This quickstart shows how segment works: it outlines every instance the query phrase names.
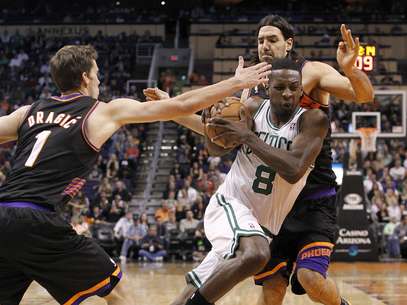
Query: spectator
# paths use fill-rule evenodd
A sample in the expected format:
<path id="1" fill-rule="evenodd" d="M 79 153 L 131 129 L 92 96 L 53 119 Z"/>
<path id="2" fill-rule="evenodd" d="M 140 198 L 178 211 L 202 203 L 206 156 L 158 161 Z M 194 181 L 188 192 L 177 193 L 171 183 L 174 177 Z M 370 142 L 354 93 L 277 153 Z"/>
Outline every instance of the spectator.
<path id="1" fill-rule="evenodd" d="M 178 192 L 177 200 L 183 199 L 187 201 L 188 205 L 192 205 L 193 202 L 197 199 L 198 193 L 196 189 L 191 186 L 191 181 L 186 179 L 184 183 L 184 187 Z"/>
<path id="2" fill-rule="evenodd" d="M 73 217 L 72 222 L 72 226 L 76 233 L 80 235 L 84 235 L 86 237 L 91 238 L 91 234 L 89 225 L 86 221 L 86 217 L 83 215 L 78 216 L 80 217 Z"/>
<path id="3" fill-rule="evenodd" d="M 211 249 L 211 245 L 208 239 L 206 238 L 203 223 L 201 222 L 197 227 L 195 232 L 194 249 L 192 256 L 194 262 L 199 262 L 203 260 L 203 259 L 210 250 Z"/>
<path id="4" fill-rule="evenodd" d="M 180 230 L 181 232 L 185 232 L 187 230 L 195 230 L 199 223 L 199 220 L 195 219 L 194 220 L 193 213 L 191 210 L 187 210 L 189 211 L 186 211 L 186 218 L 182 219 L 180 222 Z"/>
<path id="5" fill-rule="evenodd" d="M 389 257 L 394 258 L 398 258 L 400 255 L 400 246 L 399 237 L 396 233 L 397 222 L 396 218 L 392 217 L 391 219 L 390 217 L 390 222 L 385 225 L 383 233 L 386 239 L 386 246 L 388 253 Z"/>
<path id="6" fill-rule="evenodd" d="M 121 199 L 127 202 L 129 202 L 131 199 L 131 195 L 127 189 L 126 186 L 123 182 L 123 181 L 118 180 L 115 184 L 115 187 L 112 194 L 113 196 L 120 195 Z"/>
<path id="7" fill-rule="evenodd" d="M 129 228 L 132 226 L 133 222 L 133 216 L 132 212 L 128 212 L 115 224 L 114 229 L 114 235 L 116 239 L 120 240 L 124 240 L 124 237 Z"/>
<path id="8" fill-rule="evenodd" d="M 88 211 L 87 216 L 86 214 L 87 220 L 87 222 L 91 224 L 105 223 L 105 219 L 99 206 L 94 206 L 92 210 Z"/>
<path id="9" fill-rule="evenodd" d="M 120 216 L 122 216 L 124 215 L 126 210 L 127 210 L 127 206 L 125 202 L 124 202 L 119 194 L 117 194 L 113 196 L 114 198 L 112 202 L 112 206 L 115 206 L 119 212 L 120 214 Z"/>
<path id="10" fill-rule="evenodd" d="M 368 169 L 367 174 L 367 175 L 365 178 L 364 182 L 363 182 L 366 194 L 370 193 L 373 189 L 374 185 L 375 186 L 381 191 L 383 191 L 383 187 L 376 179 L 376 175 L 374 174 L 372 169 Z"/>
<path id="11" fill-rule="evenodd" d="M 377 212 L 377 217 L 378 221 L 382 223 L 390 221 L 389 220 L 389 216 L 387 208 L 385 204 L 384 204 L 380 206 L 380 209 L 378 213 Z"/>
<path id="12" fill-rule="evenodd" d="M 151 262 L 156 261 L 162 261 L 166 257 L 167 253 L 164 249 L 164 243 L 161 238 L 157 236 L 157 228 L 153 225 L 148 228 L 148 233 L 141 241 L 141 249 L 139 252 L 139 256 Z"/>
<path id="13" fill-rule="evenodd" d="M 125 235 L 124 236 L 125 238 L 121 249 L 120 256 L 120 260 L 122 264 L 125 264 L 127 260 L 127 256 L 129 251 L 131 247 L 137 247 L 141 246 L 141 240 L 146 236 L 147 232 L 147 227 L 143 224 L 140 223 L 140 219 L 138 215 L 133 216 L 133 223 L 128 229 Z"/>
<path id="14" fill-rule="evenodd" d="M 167 202 L 167 200 L 162 200 L 162 204 L 161 208 L 157 209 L 155 213 L 155 220 L 160 224 L 165 222 L 169 220 L 169 210 Z"/>
<path id="15" fill-rule="evenodd" d="M 176 202 L 175 209 L 175 214 L 177 222 L 182 221 L 180 220 L 186 217 L 186 208 L 183 200 L 180 200 Z"/>
<path id="16" fill-rule="evenodd" d="M 109 159 L 107 163 L 107 171 L 106 176 L 109 178 L 115 177 L 118 175 L 119 167 L 119 162 L 118 162 L 116 154 L 111 154 Z"/>
<path id="17" fill-rule="evenodd" d="M 387 189 L 385 196 L 385 201 L 388 206 L 388 210 L 390 217 L 396 217 L 397 221 L 400 221 L 400 215 L 398 214 L 401 214 L 400 209 L 399 202 L 399 198 L 398 194 L 391 189 Z"/>
<path id="18" fill-rule="evenodd" d="M 202 220 L 204 215 L 205 209 L 204 202 L 203 204 L 203 199 L 199 194 L 191 208 L 194 218 L 198 220 Z"/>
<path id="19" fill-rule="evenodd" d="M 119 219 L 123 216 L 124 212 L 123 210 L 119 209 L 117 205 L 113 202 L 110 207 L 107 211 L 109 211 L 106 213 L 105 220 L 109 223 L 115 223 L 119 221 Z"/>
<path id="20" fill-rule="evenodd" d="M 142 213 L 140 216 L 140 223 L 144 225 L 148 228 L 149 226 L 148 217 L 146 213 Z"/>
<path id="21" fill-rule="evenodd" d="M 396 229 L 396 231 L 398 234 L 400 242 L 400 248 L 401 256 L 406 259 L 407 259 L 407 215 L 404 215 L 402 221 Z"/>
<path id="22" fill-rule="evenodd" d="M 401 220 L 402 212 L 400 205 L 399 206 L 398 202 L 392 202 L 387 208 L 388 214 L 391 219 L 394 218 L 398 222 Z"/>
<path id="23" fill-rule="evenodd" d="M 165 222 L 163 223 L 164 231 L 165 232 L 164 235 L 169 235 L 167 234 L 171 231 L 178 230 L 178 224 L 176 220 L 175 213 L 175 211 L 173 210 L 169 210 L 169 219 Z"/>
<path id="24" fill-rule="evenodd" d="M 406 176 L 406 168 L 401 165 L 401 160 L 399 159 L 397 160 L 395 160 L 395 165 L 390 170 L 390 175 L 394 180 L 398 182 L 403 180 Z"/>
<path id="25" fill-rule="evenodd" d="M 402 203 L 404 207 L 407 207 L 407 179 L 405 179 L 402 185 L 401 190 L 401 197 Z"/>

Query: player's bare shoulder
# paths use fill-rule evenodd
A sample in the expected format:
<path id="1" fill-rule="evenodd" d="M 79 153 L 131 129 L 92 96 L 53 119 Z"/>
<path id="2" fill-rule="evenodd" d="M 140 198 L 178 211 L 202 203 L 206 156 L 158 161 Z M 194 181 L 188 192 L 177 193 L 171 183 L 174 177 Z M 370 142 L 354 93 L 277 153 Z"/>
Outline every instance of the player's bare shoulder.
<path id="1" fill-rule="evenodd" d="M 250 96 L 245 102 L 244 100 L 244 104 L 247 110 L 248 110 L 251 117 L 255 117 L 254 116 L 263 102 L 264 102 L 264 99 L 262 97 L 258 96 Z"/>
<path id="2" fill-rule="evenodd" d="M 94 146 L 98 148 L 102 146 L 113 133 L 117 131 L 120 127 L 112 118 L 112 112 L 110 103 L 99 101 L 98 100 L 98 104 L 89 116 L 85 123 L 85 131 L 89 139 Z"/>
<path id="3" fill-rule="evenodd" d="M 331 66 L 325 63 L 318 61 L 306 61 L 303 68 L 303 73 L 308 73 L 317 74 L 327 69 L 333 69 Z"/>
<path id="4" fill-rule="evenodd" d="M 300 132 L 304 132 L 305 130 L 312 129 L 318 129 L 323 133 L 327 133 L 327 132 L 329 128 L 329 118 L 327 114 L 323 111 L 320 109 L 311 109 L 304 112 L 301 117 L 300 130 Z"/>

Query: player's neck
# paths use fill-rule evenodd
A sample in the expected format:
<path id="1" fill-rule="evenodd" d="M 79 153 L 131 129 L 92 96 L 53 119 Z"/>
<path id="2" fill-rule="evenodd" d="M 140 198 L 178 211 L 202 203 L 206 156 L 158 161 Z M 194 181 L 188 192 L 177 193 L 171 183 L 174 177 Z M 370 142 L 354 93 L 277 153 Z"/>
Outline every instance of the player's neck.
<path id="1" fill-rule="evenodd" d="M 289 121 L 290 121 L 297 111 L 297 110 L 299 106 L 297 106 L 294 110 L 289 112 L 285 110 L 273 108 L 273 105 L 271 105 L 271 110 L 269 114 L 270 116 L 271 123 L 275 126 L 279 128 L 281 127 Z"/>

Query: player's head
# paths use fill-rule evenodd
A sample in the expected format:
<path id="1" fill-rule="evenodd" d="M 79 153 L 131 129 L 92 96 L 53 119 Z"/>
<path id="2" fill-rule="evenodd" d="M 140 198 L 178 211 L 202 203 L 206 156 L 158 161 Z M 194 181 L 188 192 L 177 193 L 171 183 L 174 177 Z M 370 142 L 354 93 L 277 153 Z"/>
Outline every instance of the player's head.
<path id="1" fill-rule="evenodd" d="M 98 68 L 96 63 L 97 53 L 93 47 L 89 45 L 68 45 L 60 49 L 50 60 L 50 69 L 52 78 L 58 88 L 62 93 L 74 91 L 79 91 L 94 98 L 98 98 L 99 94 L 99 89 Z"/>
<path id="2" fill-rule="evenodd" d="M 303 92 L 301 82 L 300 64 L 288 58 L 277 58 L 273 60 L 272 72 L 269 77 L 268 93 L 273 109 L 278 116 L 284 116 L 291 115 L 298 105 Z"/>
<path id="3" fill-rule="evenodd" d="M 258 59 L 261 63 L 265 61 L 270 62 L 275 58 L 283 58 L 287 56 L 291 51 L 293 46 L 294 32 L 294 28 L 282 17 L 278 15 L 267 15 L 258 23 L 257 32 L 258 54 Z"/>

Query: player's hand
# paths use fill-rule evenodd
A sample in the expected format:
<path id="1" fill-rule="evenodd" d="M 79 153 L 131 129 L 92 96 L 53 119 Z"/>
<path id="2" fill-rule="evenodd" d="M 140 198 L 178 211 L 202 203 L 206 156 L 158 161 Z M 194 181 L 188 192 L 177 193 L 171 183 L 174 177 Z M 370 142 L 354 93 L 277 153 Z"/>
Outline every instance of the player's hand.
<path id="1" fill-rule="evenodd" d="M 268 76 L 271 72 L 271 65 L 267 63 L 263 62 L 256 65 L 244 68 L 244 60 L 242 56 L 239 56 L 239 61 L 238 66 L 236 69 L 234 78 L 241 82 L 241 88 L 251 88 L 261 84 L 266 84 L 268 81 Z"/>
<path id="2" fill-rule="evenodd" d="M 354 38 L 351 33 L 351 30 L 347 28 L 343 23 L 340 28 L 342 36 L 342 41 L 340 41 L 338 46 L 337 53 L 337 61 L 340 67 L 344 72 L 346 74 L 350 73 L 354 67 L 357 56 L 358 56 L 360 44 L 358 37 Z"/>
<path id="3" fill-rule="evenodd" d="M 168 93 L 156 87 L 154 88 L 148 88 L 143 90 L 143 92 L 147 99 L 147 101 L 153 101 L 158 100 L 169 99 L 170 97 Z"/>
<path id="4" fill-rule="evenodd" d="M 230 106 L 228 99 L 224 99 L 220 101 L 212 106 L 215 112 L 214 114 L 216 115 L 221 114 L 222 110 L 225 108 Z"/>
<path id="5" fill-rule="evenodd" d="M 245 106 L 241 107 L 241 121 L 232 121 L 224 119 L 225 118 L 215 117 L 210 119 L 208 124 L 210 127 L 219 128 L 225 131 L 211 139 L 212 142 L 217 140 L 221 138 L 227 138 L 231 142 L 236 145 L 245 143 L 249 136 L 253 135 L 251 130 L 253 125 L 253 120 Z"/>

